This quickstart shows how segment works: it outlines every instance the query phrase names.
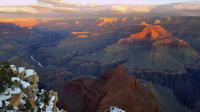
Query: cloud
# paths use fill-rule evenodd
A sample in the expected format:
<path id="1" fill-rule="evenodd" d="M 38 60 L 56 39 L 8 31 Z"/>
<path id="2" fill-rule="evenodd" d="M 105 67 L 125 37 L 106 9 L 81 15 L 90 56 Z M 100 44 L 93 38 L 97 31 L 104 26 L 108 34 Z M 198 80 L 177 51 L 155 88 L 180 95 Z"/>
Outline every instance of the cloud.
<path id="1" fill-rule="evenodd" d="M 62 7 L 58 7 L 46 5 L 31 5 L 28 7 L 34 8 L 40 11 L 40 13 L 45 12 L 45 13 L 49 12 L 47 13 L 55 12 L 59 13 L 60 12 L 67 12 L 65 13 L 69 12 L 67 13 L 74 12 L 79 12 L 79 9 L 78 8 L 74 8 Z"/>
<path id="2" fill-rule="evenodd" d="M 122 4 L 124 5 L 111 5 L 110 8 L 111 6 L 110 11 L 113 12 L 117 12 L 117 14 L 133 14 L 137 13 L 138 14 L 139 13 L 144 14 L 142 13 L 147 13 L 151 12 L 151 10 L 156 6 L 154 5 L 128 5 Z M 106 10 L 108 10 L 107 8 Z"/>
<path id="3" fill-rule="evenodd" d="M 96 3 L 92 3 L 87 5 L 88 7 L 93 8 L 103 6 L 101 5 Z"/>
<path id="4" fill-rule="evenodd" d="M 34 14 L 39 13 L 39 11 L 33 8 L 29 7 L 0 7 L 0 12 L 3 13 L 29 13 Z"/>
<path id="5" fill-rule="evenodd" d="M 186 2 L 184 3 L 177 3 L 173 4 L 161 5 L 157 6 L 151 10 L 151 13 L 158 13 L 162 15 L 168 15 L 183 16 L 200 16 L 200 2 Z"/>
<path id="6" fill-rule="evenodd" d="M 123 13 L 127 12 L 127 8 L 123 6 L 117 5 L 113 5 L 115 6 L 112 6 L 111 10 L 115 12 Z"/>
<path id="7" fill-rule="evenodd" d="M 13 6 L 1 6 L 0 9 L 0 16 L 3 17 L 12 17 L 14 16 L 19 17 L 25 17 L 23 16 L 32 17 L 40 17 L 38 18 L 45 17 L 66 17 L 70 18 L 77 17 L 81 18 L 85 17 L 89 18 L 100 17 L 123 16 L 131 15 L 138 16 L 136 15 L 149 16 L 192 16 L 199 16 L 200 14 L 199 9 L 200 11 L 200 2 L 193 2 L 177 3 L 173 4 L 157 5 L 143 5 L 123 4 L 104 5 L 98 4 L 94 4 L 96 3 L 84 5 L 67 2 L 63 0 L 37 0 L 40 1 L 36 4 L 31 5 Z"/>
<path id="8" fill-rule="evenodd" d="M 185 3 L 175 4 L 173 6 L 174 10 L 184 10 L 193 11 L 197 11 L 198 10 L 199 12 L 200 8 L 200 3 L 196 3 L 192 2 L 193 3 L 187 3 L 183 4 Z"/>
<path id="9" fill-rule="evenodd" d="M 75 7 L 79 7 L 83 6 L 83 5 L 79 3 L 75 3 L 69 2 L 62 0 L 36 0 L 41 3 L 47 3 L 45 4 L 49 3 L 47 4 L 52 4 L 56 6 L 66 6 Z"/>
<path id="10" fill-rule="evenodd" d="M 132 11 L 142 13 L 148 13 L 154 8 L 156 7 L 153 5 L 137 5 L 139 6 L 134 6 L 134 9 L 133 7 Z"/>

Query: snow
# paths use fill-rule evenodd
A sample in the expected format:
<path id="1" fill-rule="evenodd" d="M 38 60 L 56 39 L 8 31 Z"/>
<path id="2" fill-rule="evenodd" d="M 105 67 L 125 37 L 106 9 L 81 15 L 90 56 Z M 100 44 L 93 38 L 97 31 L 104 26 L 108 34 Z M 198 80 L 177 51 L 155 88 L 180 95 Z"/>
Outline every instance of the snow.
<path id="1" fill-rule="evenodd" d="M 48 107 L 46 108 L 46 112 L 52 112 L 53 107 L 54 105 L 53 101 L 55 100 L 55 96 L 51 96 L 51 99 L 50 99 Z"/>
<path id="2" fill-rule="evenodd" d="M 17 94 L 21 92 L 21 89 L 17 87 L 12 88 L 14 89 L 10 88 L 6 89 L 5 92 L 0 95 L 0 107 L 2 107 L 2 101 L 9 100 L 7 99 L 11 98 L 11 94 Z"/>
<path id="3" fill-rule="evenodd" d="M 19 110 L 17 109 L 19 108 L 14 106 L 14 110 Z"/>
<path id="4" fill-rule="evenodd" d="M 17 112 L 14 110 L 8 110 L 5 112 Z"/>
<path id="5" fill-rule="evenodd" d="M 113 106 L 111 107 L 110 107 L 109 111 L 112 112 L 126 112 L 126 111 L 114 106 Z"/>
<path id="6" fill-rule="evenodd" d="M 25 72 L 25 67 L 18 67 L 18 73 L 21 73 Z"/>
<path id="7" fill-rule="evenodd" d="M 2 107 L 2 101 L 4 101 L 10 98 L 12 96 L 10 95 L 6 96 L 8 95 L 0 95 L 0 107 Z"/>
<path id="8" fill-rule="evenodd" d="M 11 88 L 5 89 L 7 90 L 3 93 L 6 94 L 17 94 L 21 92 L 21 89 L 18 87 L 13 87 L 15 88 Z"/>
<path id="9" fill-rule="evenodd" d="M 28 96 L 28 95 L 23 93 L 23 95 L 26 99 Z"/>
<path id="10" fill-rule="evenodd" d="M 41 103 L 40 101 L 40 106 L 38 107 L 43 108 L 44 107 L 44 103 Z"/>
<path id="11" fill-rule="evenodd" d="M 35 95 L 35 100 L 34 98 L 35 102 L 38 98 L 37 95 Z"/>
<path id="12" fill-rule="evenodd" d="M 22 88 L 26 88 L 30 86 L 30 83 L 22 80 L 20 78 L 16 77 L 12 77 L 11 79 L 13 82 L 16 81 L 20 82 L 20 84 L 24 87 Z"/>
<path id="13" fill-rule="evenodd" d="M 26 76 L 24 77 L 28 77 L 36 74 L 36 72 L 32 69 L 27 69 L 26 71 L 25 69 Z"/>
<path id="14" fill-rule="evenodd" d="M 23 88 L 26 88 L 30 86 L 30 83 L 22 80 L 21 81 L 20 83 L 22 84 Z"/>
<path id="15" fill-rule="evenodd" d="M 23 105 L 27 103 L 26 102 L 24 99 L 20 99 L 20 103 Z"/>
<path id="16" fill-rule="evenodd" d="M 7 106 L 11 103 L 9 101 L 5 101 L 5 105 Z"/>
<path id="17" fill-rule="evenodd" d="M 17 69 L 15 65 L 10 65 L 10 68 L 15 72 L 17 72 Z"/>
<path id="18" fill-rule="evenodd" d="M 11 79 L 13 82 L 18 81 L 18 83 L 21 79 L 17 77 L 12 77 Z"/>

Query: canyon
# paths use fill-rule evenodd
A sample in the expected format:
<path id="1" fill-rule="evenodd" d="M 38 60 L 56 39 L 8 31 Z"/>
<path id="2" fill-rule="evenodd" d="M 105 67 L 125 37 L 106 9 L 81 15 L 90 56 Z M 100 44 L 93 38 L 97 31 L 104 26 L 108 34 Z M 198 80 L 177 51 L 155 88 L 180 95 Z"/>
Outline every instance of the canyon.
<path id="1" fill-rule="evenodd" d="M 65 96 L 64 93 L 68 94 L 73 94 L 73 90 L 77 90 L 83 88 L 75 94 L 82 95 L 72 100 L 79 102 L 80 105 L 73 105 L 68 102 L 60 101 L 64 104 L 59 106 L 67 108 L 69 104 L 73 112 L 74 106 L 84 106 L 79 108 L 85 108 L 89 105 L 91 105 L 91 111 L 95 109 L 97 104 L 102 104 L 101 110 L 113 105 L 104 105 L 105 100 L 111 102 L 116 98 L 109 95 L 111 91 L 112 94 L 114 88 L 119 88 L 124 91 L 129 91 L 129 90 L 122 88 L 120 84 L 115 84 L 117 87 L 113 87 L 111 79 L 102 79 L 104 73 L 109 70 L 123 64 L 127 74 L 137 77 L 139 85 L 144 85 L 151 91 L 155 98 L 151 99 L 154 103 L 158 101 L 160 104 L 160 110 L 164 112 L 175 112 L 179 111 L 184 112 L 198 112 L 200 99 L 199 95 L 200 91 L 199 75 L 200 71 L 200 49 L 199 45 L 200 41 L 200 37 L 198 28 L 200 27 L 199 17 L 167 17 L 137 17 L 115 18 L 106 18 L 78 20 L 53 20 L 32 25 L 31 28 L 7 22 L 0 23 L 0 38 L 0 49 L 1 61 L 8 61 L 18 66 L 27 66 L 33 68 L 39 72 L 41 81 L 40 84 L 40 88 L 57 90 L 60 95 L 61 99 L 70 99 L 70 96 Z M 115 105 L 128 110 L 133 108 L 124 105 Z M 166 103 L 166 101 L 171 102 L 179 109 L 173 110 L 174 106 Z M 101 89 L 108 86 L 107 85 L 111 86 L 111 89 Z M 97 94 L 96 88 L 102 94 Z M 108 95 L 108 97 L 104 99 L 104 95 Z M 84 101 L 88 105 L 82 105 Z M 126 78 L 124 83 L 129 82 Z M 42 67 L 38 64 L 40 63 L 44 66 Z M 154 105 L 152 110 L 156 110 Z M 95 103 L 90 104 L 91 100 Z M 33 59 L 29 58 L 34 55 Z M 91 99 L 94 97 L 98 99 Z M 121 93 L 118 93 L 119 97 Z M 140 88 L 138 91 L 141 92 Z M 85 98 L 84 100 L 80 99 Z"/>

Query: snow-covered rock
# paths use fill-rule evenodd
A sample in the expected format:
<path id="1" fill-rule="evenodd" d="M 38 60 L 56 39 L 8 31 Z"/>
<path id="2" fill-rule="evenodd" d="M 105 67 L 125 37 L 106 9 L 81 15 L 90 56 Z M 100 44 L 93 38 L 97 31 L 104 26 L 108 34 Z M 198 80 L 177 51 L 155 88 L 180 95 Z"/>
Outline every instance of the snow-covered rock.
<path id="1" fill-rule="evenodd" d="M 10 65 L 10 68 L 15 72 L 17 72 L 17 69 L 15 65 Z"/>
<path id="2" fill-rule="evenodd" d="M 12 77 L 11 81 L 12 79 L 13 83 L 15 81 L 20 83 L 23 87 L 24 88 L 26 88 L 30 86 L 30 83 L 22 80 L 23 79 L 21 79 L 17 77 Z"/>
<path id="3" fill-rule="evenodd" d="M 24 76 L 26 77 L 33 76 L 31 75 L 36 75 L 37 73 L 32 69 L 29 69 L 25 70 L 26 75 Z"/>
<path id="4" fill-rule="evenodd" d="M 43 90 L 39 90 L 38 87 L 39 78 L 36 72 L 32 69 L 27 69 L 24 67 L 20 67 L 18 68 L 14 65 L 10 65 L 10 69 L 14 72 L 12 73 L 16 73 L 16 76 L 11 77 L 10 81 L 13 82 L 12 87 L 10 88 L 6 88 L 5 91 L 0 91 L 0 112 L 15 112 L 27 110 L 25 111 L 45 112 L 64 112 L 64 110 L 59 110 L 57 106 L 56 105 L 58 101 L 58 97 L 56 92 Z M 20 74 L 25 74 L 23 75 L 18 75 Z"/>
<path id="5" fill-rule="evenodd" d="M 109 112 L 126 112 L 126 111 L 114 106 L 113 106 L 109 108 Z"/>
<path id="6" fill-rule="evenodd" d="M 18 69 L 18 73 L 22 73 L 25 72 L 25 67 L 19 67 Z"/>

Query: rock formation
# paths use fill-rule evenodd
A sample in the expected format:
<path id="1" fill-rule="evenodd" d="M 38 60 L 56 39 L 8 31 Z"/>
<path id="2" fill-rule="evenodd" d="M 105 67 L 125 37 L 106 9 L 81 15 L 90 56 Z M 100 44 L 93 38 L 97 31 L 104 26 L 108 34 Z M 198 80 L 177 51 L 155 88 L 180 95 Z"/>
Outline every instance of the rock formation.
<path id="1" fill-rule="evenodd" d="M 61 100 L 58 101 L 61 103 L 59 103 L 62 108 L 68 108 L 68 112 L 81 112 L 85 111 L 90 112 L 101 112 L 108 111 L 110 107 L 115 106 L 120 108 L 125 111 L 130 112 L 160 112 L 159 105 L 159 104 L 150 91 L 146 91 L 142 86 L 138 84 L 137 80 L 133 77 L 126 74 L 125 72 L 125 68 L 121 65 L 116 68 L 108 71 L 101 76 L 100 78 L 96 79 L 89 77 L 76 78 L 67 82 L 64 86 L 60 95 Z"/>
<path id="2" fill-rule="evenodd" d="M 167 32 L 162 26 L 158 25 L 146 25 L 142 31 L 138 33 L 130 35 L 130 37 L 124 39 L 120 39 L 119 42 L 122 42 L 133 41 L 133 39 L 143 39 L 147 38 L 151 39 L 166 38 L 171 36 L 171 33 Z"/>
<path id="3" fill-rule="evenodd" d="M 101 17 L 103 18 L 99 18 L 99 22 L 100 21 L 102 22 L 98 23 L 98 26 L 101 27 L 105 26 L 106 24 L 110 24 L 114 22 L 118 21 L 118 18 L 111 18 Z"/>
<path id="4" fill-rule="evenodd" d="M 143 26 L 147 26 L 151 24 L 148 24 L 144 21 L 142 21 L 139 25 Z"/>
<path id="5" fill-rule="evenodd" d="M 64 112 L 64 110 L 59 110 L 56 105 L 58 101 L 58 96 L 56 92 L 52 91 L 47 91 L 43 89 L 38 89 L 39 78 L 36 72 L 32 69 L 25 69 L 25 67 L 18 67 L 18 68 L 14 65 L 10 65 L 10 68 L 5 68 L 4 66 L 6 65 L 1 65 L 0 71 L 6 74 L 0 74 L 2 75 L 9 75 L 7 73 L 11 70 L 13 74 L 13 76 L 6 80 L 10 81 L 9 80 L 13 82 L 12 87 L 8 87 L 6 83 L 4 83 L 0 86 L 7 87 L 4 91 L 0 91 L 0 111 L 33 111 L 42 112 L 40 111 L 47 112 Z M 8 72 L 5 73 L 5 72 L 6 71 Z"/>
<path id="6" fill-rule="evenodd" d="M 154 21 L 154 24 L 161 24 L 161 21 L 158 19 Z"/>

